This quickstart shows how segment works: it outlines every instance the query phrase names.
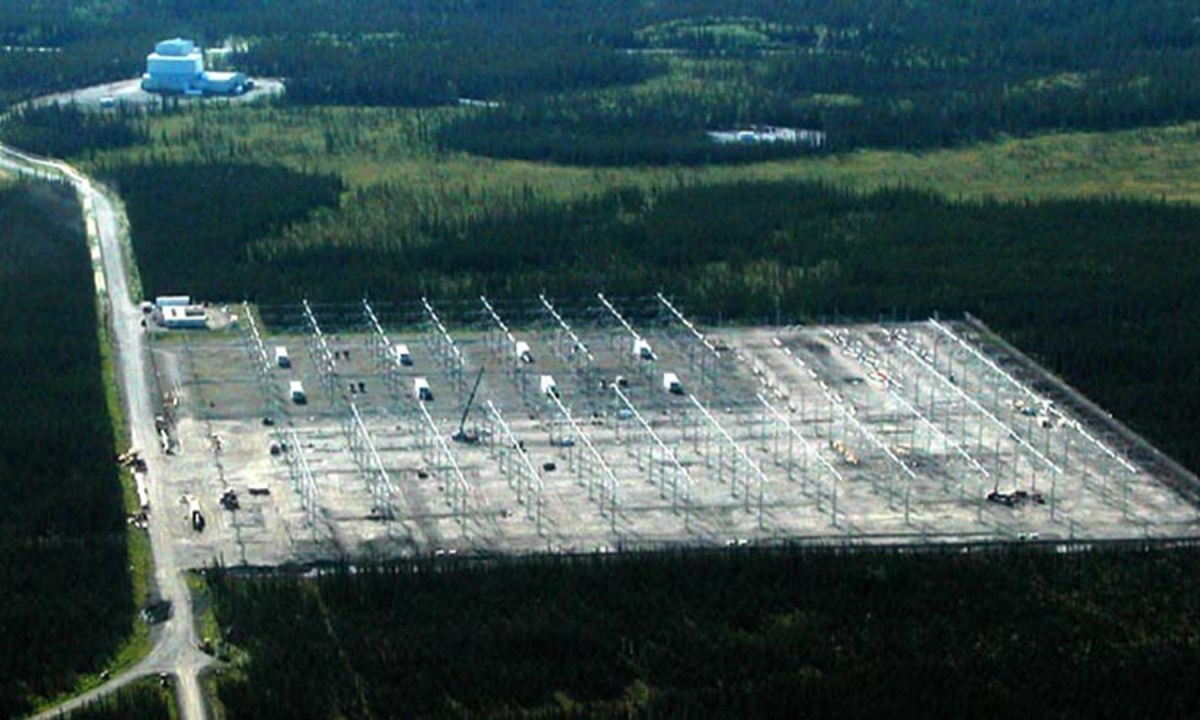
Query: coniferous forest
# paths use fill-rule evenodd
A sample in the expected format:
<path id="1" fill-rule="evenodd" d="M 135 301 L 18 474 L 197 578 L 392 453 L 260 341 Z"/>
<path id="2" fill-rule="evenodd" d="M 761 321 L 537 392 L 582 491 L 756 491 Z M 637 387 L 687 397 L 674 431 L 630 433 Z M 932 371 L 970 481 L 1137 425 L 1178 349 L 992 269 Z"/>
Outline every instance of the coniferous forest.
<path id="1" fill-rule="evenodd" d="M 3 141 L 79 163 L 123 196 L 144 293 L 262 302 L 459 299 L 668 293 L 706 325 L 975 314 L 1193 470 L 1200 469 L 1200 207 L 1157 199 L 1153 178 L 1132 176 L 1133 196 L 966 199 L 900 185 L 869 190 L 792 179 L 809 162 L 843 163 L 885 148 L 928 159 L 941 150 L 1067 131 L 1109 131 L 1180 123 L 1194 144 L 1200 137 L 1200 6 L 1175 0 L 265 0 L 40 0 L 0 4 L 0 110 L 14 110 L 0 126 Z M 508 560 L 433 560 L 333 568 L 316 578 L 210 574 L 217 620 L 235 659 L 215 685 L 227 718 L 492 717 L 1197 717 L 1200 662 L 1197 550 L 1120 547 L 1058 554 L 1031 547 L 982 552 L 797 549 Z M 0 468 L 0 717 L 19 715 L 107 661 L 132 627 L 131 582 L 87 258 L 74 201 L 56 191 L 19 186 L 0 189 L 0 310 L 4 313 L 6 382 Z M 283 78 L 286 94 L 259 105 L 188 104 L 92 113 L 78 107 L 11 107 L 44 93 L 139 76 L 153 42 L 175 35 L 229 48 L 224 62 L 254 75 Z M 705 132 L 767 126 L 823 132 L 821 144 L 711 143 Z M 83 716 L 163 716 L 162 697 L 140 688 Z"/>
<path id="2" fill-rule="evenodd" d="M 284 77 L 288 90 L 285 102 L 307 105 L 447 105 L 466 97 L 496 105 L 443 128 L 444 146 L 492 156 L 593 164 L 660 163 L 685 164 L 760 157 L 767 151 L 718 153 L 704 143 L 703 131 L 747 124 L 792 125 L 826 132 L 828 152 L 867 146 L 923 148 L 1064 128 L 1101 130 L 1180 121 L 1200 117 L 1200 30 L 1192 5 L 1171 0 L 1037 0 L 1021 3 L 875 0 L 667 0 L 659 3 L 634 0 L 443 0 L 330 2 L 326 0 L 215 2 L 200 0 L 43 0 L 0 7 L 0 40 L 15 50 L 0 53 L 0 100 L 14 101 L 47 92 L 140 75 L 148 48 L 169 29 L 212 46 L 237 37 L 232 63 L 256 75 Z M 775 154 L 810 152 L 804 146 L 770 149 Z"/>
<path id="3" fill-rule="evenodd" d="M 652 718 L 955 718 L 1190 718 L 1200 711 L 1200 691 L 1191 680 L 1200 670 L 1200 556 L 1195 549 L 1157 550 L 1111 549 L 1063 554 L 1026 548 L 966 553 L 957 548 L 925 551 L 773 549 L 477 561 L 437 560 L 335 568 L 310 581 L 292 576 L 244 578 L 218 571 L 211 576 L 219 618 L 230 640 L 248 651 L 254 662 L 221 679 L 218 692 L 231 720 L 305 717 Z"/>
<path id="4" fill-rule="evenodd" d="M 99 671 L 131 633 L 134 613 L 121 486 L 114 461 L 113 425 L 106 406 L 91 269 L 77 202 L 69 189 L 19 185 L 0 188 L 0 324 L 4 329 L 4 352 L 0 354 L 0 405 L 6 409 L 0 421 L 0 717 L 16 717 L 29 710 L 34 699 L 51 697 L 71 688 L 78 674 Z"/>
<path id="5" fill-rule="evenodd" d="M 170 691 L 159 687 L 157 678 L 141 681 L 118 691 L 101 699 L 90 703 L 66 716 L 67 720 L 172 720 L 175 716 L 172 712 Z"/>

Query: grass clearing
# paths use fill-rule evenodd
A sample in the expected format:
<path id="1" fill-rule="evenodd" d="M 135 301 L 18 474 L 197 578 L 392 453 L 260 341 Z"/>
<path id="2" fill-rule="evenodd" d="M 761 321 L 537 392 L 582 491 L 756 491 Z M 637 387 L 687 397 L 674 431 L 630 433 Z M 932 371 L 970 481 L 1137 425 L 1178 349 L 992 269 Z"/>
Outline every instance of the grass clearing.
<path id="1" fill-rule="evenodd" d="M 657 187 L 716 184 L 740 180 L 813 180 L 864 190 L 895 186 L 925 189 L 958 199 L 1032 200 L 1115 196 L 1194 203 L 1200 200 L 1200 177 L 1193 171 L 1200 159 L 1200 123 L 1103 133 L 1077 132 L 1008 139 L 960 148 L 919 153 L 876 150 L 737 166 L 584 168 L 438 152 L 430 140 L 440 124 L 463 109 L 210 107 L 201 110 L 148 118 L 150 145 L 98 153 L 88 169 L 163 158 L 178 162 L 212 159 L 281 163 L 295 169 L 337 173 L 351 191 L 381 184 L 397 184 L 420 196 L 446 201 L 447 192 L 461 194 L 470 204 L 478 194 L 534 193 L 550 201 L 568 201 L 620 186 Z"/>

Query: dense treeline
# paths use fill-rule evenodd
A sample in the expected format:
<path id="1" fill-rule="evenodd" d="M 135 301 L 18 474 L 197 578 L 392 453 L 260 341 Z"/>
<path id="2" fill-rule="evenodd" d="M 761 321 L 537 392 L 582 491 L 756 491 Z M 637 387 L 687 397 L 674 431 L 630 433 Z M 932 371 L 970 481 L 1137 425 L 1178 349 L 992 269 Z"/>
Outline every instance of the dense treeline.
<path id="1" fill-rule="evenodd" d="M 0 188 L 0 326 L 4 327 L 5 351 L 0 354 L 0 406 L 9 410 L 0 415 L 0 597 L 0 717 L 14 717 L 29 709 L 31 702 L 69 689 L 78 673 L 98 671 L 131 633 L 134 614 L 121 487 L 113 461 L 114 439 L 103 386 L 91 268 L 77 204 L 69 190 L 23 185 Z"/>
<path id="2" fill-rule="evenodd" d="M 319 213 L 301 224 L 308 207 L 333 203 L 337 185 L 331 181 L 275 170 L 269 194 L 259 171 L 168 167 L 125 169 L 121 178 L 148 293 L 180 291 L 214 299 L 295 302 L 302 294 L 318 300 L 349 301 L 366 293 L 383 298 L 530 297 L 542 290 L 564 298 L 601 289 L 615 295 L 636 295 L 663 289 L 678 297 L 692 313 L 711 320 L 791 320 L 834 314 L 871 318 L 881 313 L 921 317 L 936 311 L 977 313 L 1191 467 L 1200 467 L 1200 450 L 1192 440 L 1200 429 L 1200 405 L 1184 401 L 1200 382 L 1200 268 L 1192 260 L 1200 251 L 1200 209 L 1133 201 L 1060 201 L 1040 203 L 954 202 L 928 194 L 894 189 L 865 195 L 800 183 L 748 183 L 645 191 L 626 188 L 570 204 L 545 201 L 535 194 L 459 198 L 489 210 L 471 215 L 447 213 L 443 203 L 420 200 L 400 187 L 382 186 L 356 191 L 342 213 Z M 180 175 L 195 178 L 194 193 L 161 194 L 161 187 Z"/>
<path id="3" fill-rule="evenodd" d="M 108 175 L 125 200 L 144 291 L 148 297 L 185 291 L 206 298 L 239 299 L 253 293 L 256 280 L 247 275 L 248 249 L 253 240 L 283 231 L 288 224 L 298 222 L 320 207 L 336 207 L 344 185 L 334 176 L 298 172 L 278 167 L 214 161 L 196 164 L 126 165 L 111 171 Z"/>
<path id="4" fill-rule="evenodd" d="M 1114 129 L 1200 118 L 1200 29 L 1192 6 L 1172 0 L 1035 0 L 1031 2 L 744 0 L 733 4 L 708 0 L 568 0 L 363 2 L 334 3 L 323 0 L 242 3 L 165 0 L 49 0 L 29 7 L 0 8 L 0 36 L 19 49 L 0 53 L 0 101 L 140 73 L 143 55 L 157 36 L 177 31 L 213 45 L 232 35 L 246 40 L 232 61 L 249 72 L 288 78 L 288 102 L 305 104 L 436 105 L 466 97 L 503 103 L 444 133 L 444 145 L 489 155 L 592 164 L 721 162 L 784 152 L 783 148 L 724 154 L 704 147 L 704 131 L 765 123 L 826 131 L 828 152 L 870 146 L 921 148 L 1064 128 Z"/>
<path id="5" fill-rule="evenodd" d="M 0 109 L 14 102 L 49 93 L 119 79 L 135 78 L 144 69 L 147 44 L 154 41 L 148 32 L 141 43 L 133 43 L 127 38 L 104 40 L 90 38 L 87 42 L 64 47 L 39 50 L 0 52 Z"/>
<path id="6" fill-rule="evenodd" d="M 0 43 L 6 47 L 0 54 L 0 108 L 16 101 L 56 91 L 112 80 L 138 76 L 144 66 L 145 49 L 157 33 L 153 26 L 158 18 L 144 17 L 145 24 L 134 19 L 139 15 L 125 0 L 40 0 L 26 3 L 4 3 L 0 10 Z"/>
<path id="7" fill-rule="evenodd" d="M 169 692 L 158 687 L 158 681 L 155 679 L 142 681 L 122 689 L 99 700 L 88 703 L 82 708 L 66 715 L 67 720 L 173 720 L 172 708 L 172 700 Z"/>
<path id="8" fill-rule="evenodd" d="M 230 641 L 249 652 L 242 679 L 221 681 L 218 692 L 230 718 L 512 717 L 965 717 L 1007 718 L 1192 717 L 1200 710 L 1200 693 L 1191 680 L 1200 669 L 1200 554 L 1196 550 L 1104 551 L 1064 554 L 1016 549 L 988 553 L 794 550 L 656 554 L 463 562 L 422 561 L 335 569 L 312 581 L 286 576 L 240 578 L 215 571 L 211 577 L 218 617 Z"/>
<path id="9" fill-rule="evenodd" d="M 0 9 L 0 40 L 14 49 L 0 53 L 0 103 L 104 81 L 137 77 L 144 68 L 144 57 L 155 40 L 177 33 L 213 46 L 231 36 L 253 38 L 251 50 L 236 60 L 253 73 L 288 76 L 295 101 L 358 104 L 424 104 L 453 102 L 458 96 L 506 95 L 539 91 L 556 91 L 638 81 L 648 75 L 654 64 L 640 58 L 621 57 L 605 46 L 608 28 L 628 27 L 635 4 L 616 0 L 600 2 L 477 2 L 434 0 L 400 3 L 383 0 L 349 3 L 308 0 L 237 2 L 198 0 L 48 0 L 30 4 L 8 4 Z"/>
<path id="10" fill-rule="evenodd" d="M 458 27 L 450 38 L 436 39 L 423 35 L 404 39 L 371 37 L 294 39 L 284 38 L 264 40 L 237 59 L 239 64 L 255 74 L 286 77 L 287 102 L 306 104 L 387 105 L 425 106 L 453 104 L 460 98 L 506 98 L 537 93 L 633 83 L 650 77 L 655 67 L 648 59 L 614 53 L 612 49 L 590 45 L 585 36 L 538 35 L 532 27 Z"/>
<path id="11" fill-rule="evenodd" d="M 136 123 L 125 108 L 119 107 L 111 115 L 84 111 L 73 105 L 50 104 L 36 107 L 23 107 L 12 114 L 0 127 L 0 140 L 28 152 L 59 158 L 88 155 L 100 150 L 124 147 L 144 142 L 149 138 L 144 126 Z"/>

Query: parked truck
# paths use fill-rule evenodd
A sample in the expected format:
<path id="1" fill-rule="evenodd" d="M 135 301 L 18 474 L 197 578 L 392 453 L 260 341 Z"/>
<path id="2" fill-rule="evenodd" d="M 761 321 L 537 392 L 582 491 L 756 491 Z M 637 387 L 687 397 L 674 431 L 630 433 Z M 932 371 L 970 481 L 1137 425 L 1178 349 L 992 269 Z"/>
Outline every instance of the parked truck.
<path id="1" fill-rule="evenodd" d="M 206 522 L 197 499 L 190 495 L 184 495 L 182 499 L 187 508 L 185 517 L 190 523 L 192 528 L 197 532 L 202 532 L 206 526 Z"/>
<path id="2" fill-rule="evenodd" d="M 426 402 L 432 402 L 434 398 L 431 388 L 425 377 L 418 377 L 414 379 L 414 394 L 419 401 Z"/>
<path id="3" fill-rule="evenodd" d="M 292 401 L 298 405 L 303 405 L 307 403 L 307 399 L 305 391 L 301 382 L 299 381 L 289 381 L 289 395 Z"/>

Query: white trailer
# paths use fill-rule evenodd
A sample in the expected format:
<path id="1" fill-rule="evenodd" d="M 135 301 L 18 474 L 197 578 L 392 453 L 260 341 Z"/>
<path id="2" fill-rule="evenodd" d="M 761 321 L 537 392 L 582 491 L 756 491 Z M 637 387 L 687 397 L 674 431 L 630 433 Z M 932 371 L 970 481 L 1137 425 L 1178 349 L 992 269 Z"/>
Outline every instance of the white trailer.
<path id="1" fill-rule="evenodd" d="M 299 381 L 289 381 L 289 395 L 291 400 L 298 405 L 302 405 L 307 403 L 307 399 L 305 391 L 301 382 Z"/>
<path id="2" fill-rule="evenodd" d="M 191 297 L 186 295 L 167 295 L 163 296 L 157 296 L 155 300 L 155 306 L 160 309 L 167 307 L 184 307 L 192 305 Z"/>
<path id="3" fill-rule="evenodd" d="M 431 388 L 425 377 L 416 377 L 413 384 L 415 397 L 420 401 L 425 402 L 432 402 L 434 398 Z"/>
<path id="4" fill-rule="evenodd" d="M 136 492 L 139 500 L 139 505 L 142 512 L 148 512 L 150 508 L 150 497 L 147 480 L 146 472 L 135 472 L 134 475 Z"/>

